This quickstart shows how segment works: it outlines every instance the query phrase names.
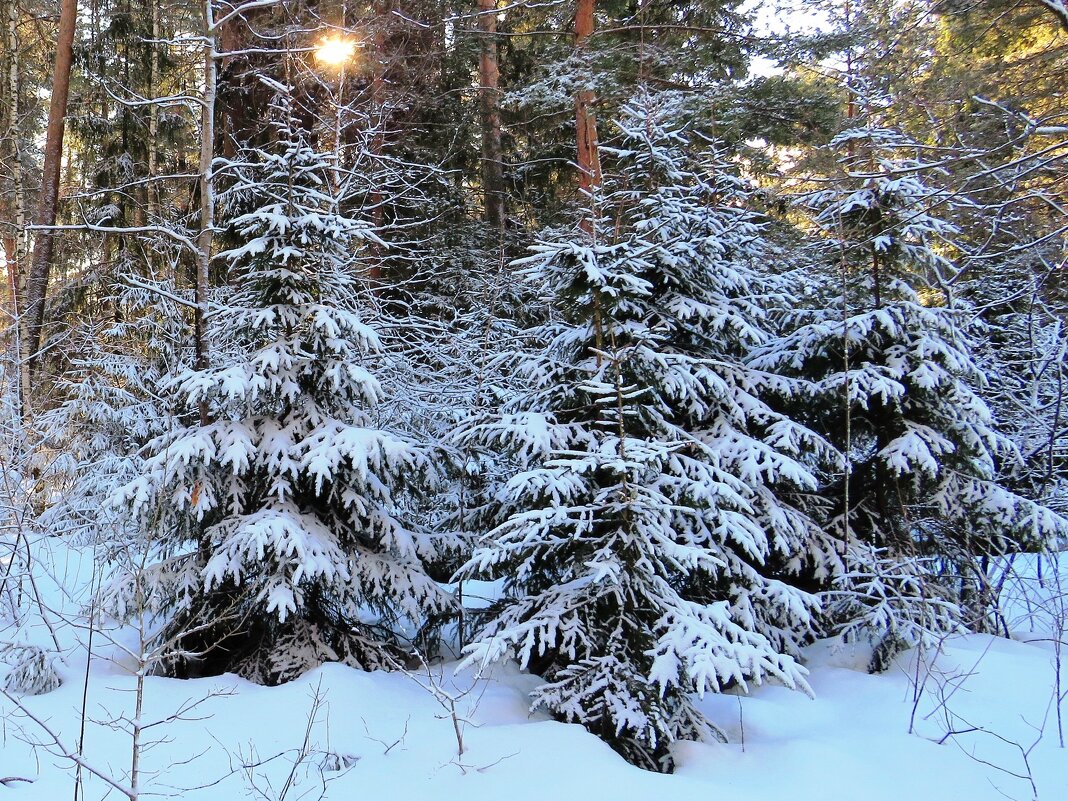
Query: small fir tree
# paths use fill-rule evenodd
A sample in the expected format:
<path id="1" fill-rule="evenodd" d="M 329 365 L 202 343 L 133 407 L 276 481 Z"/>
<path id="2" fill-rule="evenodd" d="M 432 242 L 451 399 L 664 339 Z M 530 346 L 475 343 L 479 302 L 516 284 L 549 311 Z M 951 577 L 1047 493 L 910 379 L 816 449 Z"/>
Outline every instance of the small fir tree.
<path id="1" fill-rule="evenodd" d="M 994 599 L 985 571 L 989 558 L 1026 547 L 1041 547 L 1066 524 L 1047 509 L 1006 489 L 999 481 L 999 462 L 1017 457 L 1011 442 L 1000 434 L 980 391 L 986 381 L 972 354 L 967 318 L 943 289 L 941 276 L 953 267 L 946 255 L 955 229 L 931 210 L 948 200 L 923 181 L 924 166 L 908 155 L 916 145 L 893 131 L 858 129 L 845 132 L 831 145 L 847 150 L 843 185 L 807 196 L 806 202 L 831 241 L 839 277 L 822 276 L 821 309 L 804 312 L 790 333 L 767 344 L 749 361 L 752 367 L 809 379 L 815 391 L 803 409 L 792 407 L 844 455 L 846 469 L 827 479 L 822 490 L 837 511 L 826 524 L 838 540 L 848 569 L 825 585 L 831 629 L 849 638 L 866 633 L 877 644 L 870 668 L 883 669 L 900 649 L 932 641 L 951 632 L 985 627 Z"/>
<path id="2" fill-rule="evenodd" d="M 164 598 L 173 615 L 159 638 L 173 640 L 182 655 L 172 670 L 232 671 L 261 682 L 285 682 L 324 660 L 336 660 L 367 668 L 391 666 L 400 626 L 446 610 L 452 601 L 423 571 L 429 538 L 405 522 L 403 493 L 417 491 L 433 474 L 428 450 L 401 434 L 375 425 L 372 409 L 380 401 L 381 387 L 367 367 L 383 352 L 377 333 L 356 309 L 355 251 L 377 237 L 367 224 L 343 216 L 331 191 L 331 163 L 311 149 L 291 120 L 284 119 L 271 146 L 243 154 L 234 185 L 220 197 L 240 244 L 219 255 L 232 274 L 232 298 L 212 316 L 217 350 L 212 367 L 184 371 L 173 378 L 173 389 L 201 417 L 177 421 L 174 430 L 150 442 L 142 476 L 121 488 L 117 499 L 155 533 L 154 547 L 164 559 L 147 571 L 119 583 L 118 596 L 138 582 L 144 596 Z"/>
<path id="3" fill-rule="evenodd" d="M 670 746 L 675 740 L 707 738 L 718 733 L 694 706 L 693 695 L 771 679 L 805 690 L 804 670 L 795 659 L 799 644 L 814 631 L 814 598 L 781 578 L 803 566 L 820 572 L 833 557 L 804 508 L 817 481 L 798 455 L 823 448 L 817 437 L 767 406 L 760 398 L 769 383 L 790 384 L 744 366 L 743 355 L 766 338 L 752 261 L 767 258 L 756 218 L 744 208 L 747 189 L 724 162 L 695 162 L 695 151 L 710 144 L 676 124 L 680 106 L 671 96 L 643 95 L 627 107 L 620 125 L 620 148 L 610 151 L 619 168 L 600 196 L 602 238 L 584 229 L 551 233 L 519 265 L 554 295 L 558 319 L 536 332 L 545 350 L 518 356 L 516 369 L 529 388 L 506 403 L 500 416 L 471 420 L 460 439 L 509 452 L 517 469 L 483 510 L 492 529 L 460 576 L 504 577 L 507 594 L 488 614 L 466 658 L 482 665 L 509 655 L 545 678 L 532 701 L 562 720 L 582 723 L 635 764 L 651 769 L 671 769 Z"/>

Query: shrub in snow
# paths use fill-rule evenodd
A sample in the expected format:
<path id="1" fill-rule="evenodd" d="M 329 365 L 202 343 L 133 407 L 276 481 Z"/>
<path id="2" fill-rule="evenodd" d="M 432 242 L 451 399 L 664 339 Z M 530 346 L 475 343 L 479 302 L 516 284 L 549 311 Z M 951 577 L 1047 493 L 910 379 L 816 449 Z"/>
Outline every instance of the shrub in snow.
<path id="1" fill-rule="evenodd" d="M 604 218 L 580 229 L 547 235 L 519 265 L 554 295 L 558 319 L 536 332 L 545 349 L 519 356 L 515 367 L 527 387 L 495 416 L 472 419 L 461 431 L 460 440 L 507 451 L 518 466 L 482 511 L 491 530 L 460 576 L 504 577 L 507 597 L 489 610 L 466 659 L 480 665 L 511 655 L 546 680 L 533 694 L 534 704 L 562 720 L 582 723 L 638 766 L 669 770 L 671 742 L 717 735 L 694 705 L 693 695 L 771 680 L 805 690 L 804 669 L 796 662 L 797 647 L 813 632 L 815 599 L 783 579 L 800 569 L 822 572 L 837 558 L 806 511 L 817 482 L 799 454 L 825 449 L 820 439 L 761 400 L 770 383 L 788 392 L 795 384 L 746 367 L 742 356 L 767 339 L 752 262 L 765 258 L 759 224 L 744 208 L 747 190 L 724 162 L 697 163 L 693 152 L 710 144 L 671 123 L 677 109 L 671 97 L 643 95 L 625 110 L 619 148 L 611 151 L 619 171 L 597 199 Z"/>
<path id="2" fill-rule="evenodd" d="M 42 695 L 57 689 L 62 682 L 56 668 L 57 656 L 49 653 L 36 646 L 12 644 L 0 644 L 0 664 L 7 668 L 3 675 L 3 688 L 6 692 L 23 695 Z"/>
<path id="3" fill-rule="evenodd" d="M 115 499 L 154 533 L 153 549 L 161 558 L 145 570 L 118 577 L 113 598 L 136 611 L 136 598 L 171 610 L 159 642 L 173 644 L 172 672 L 231 670 L 260 682 L 282 682 L 327 659 L 365 667 L 389 666 L 399 624 L 449 609 L 452 599 L 425 575 L 422 562 L 428 540 L 403 519 L 399 493 L 418 489 L 434 474 L 427 450 L 404 436 L 375 425 L 371 412 L 382 392 L 370 369 L 383 348 L 375 330 L 365 322 L 355 304 L 354 252 L 375 235 L 366 224 L 343 215 L 331 190 L 331 164 L 305 144 L 300 130 L 287 121 L 279 125 L 272 145 L 242 154 L 235 182 L 220 198 L 239 244 L 219 256 L 232 275 L 232 296 L 211 318 L 216 341 L 227 345 L 213 354 L 213 365 L 174 375 L 171 386 L 192 412 L 147 446 L 142 476 L 122 486 Z"/>

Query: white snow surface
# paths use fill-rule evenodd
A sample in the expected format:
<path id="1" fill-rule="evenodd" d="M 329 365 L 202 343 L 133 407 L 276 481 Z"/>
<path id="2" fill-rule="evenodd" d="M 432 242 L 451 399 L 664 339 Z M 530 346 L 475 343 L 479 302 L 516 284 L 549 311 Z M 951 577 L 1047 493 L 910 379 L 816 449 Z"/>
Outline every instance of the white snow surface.
<path id="1" fill-rule="evenodd" d="M 731 741 L 726 744 L 677 743 L 678 772 L 667 777 L 631 767 L 591 733 L 529 713 L 527 694 L 539 681 L 504 663 L 482 678 L 449 664 L 414 669 L 411 673 L 368 673 L 329 663 L 282 687 L 260 687 L 233 676 L 187 680 L 147 677 L 140 723 L 147 727 L 141 768 L 140 795 L 206 801 L 245 799 L 356 799 L 497 801 L 637 800 L 798 801 L 925 801 L 1031 799 L 1058 801 L 1068 796 L 1068 752 L 1059 746 L 1054 695 L 1056 653 L 1048 622 L 1063 623 L 1063 614 L 1028 625 L 1025 603 L 1014 606 L 1015 640 L 975 634 L 950 638 L 938 654 L 907 651 L 885 675 L 867 675 L 868 648 L 822 641 L 805 652 L 813 697 L 775 685 L 756 686 L 750 695 L 707 695 L 699 704 Z M 51 540 L 38 545 L 39 585 L 64 652 L 59 690 L 17 699 L 72 749 L 78 742 L 82 706 L 86 717 L 83 752 L 86 763 L 127 786 L 131 756 L 128 720 L 133 716 L 136 680 L 122 647 L 135 647 L 133 629 L 95 633 L 91 659 L 87 655 L 85 627 L 59 621 L 83 608 L 70 589 L 87 584 L 93 571 L 90 556 Z M 48 747 L 49 736 L 8 698 L 0 697 L 0 801 L 51 801 L 74 798 L 75 769 Z M 0 626 L 0 639 L 45 645 L 51 639 L 41 622 L 27 617 L 21 627 Z M 83 800 L 123 797 L 84 770 Z M 459 756 L 450 704 L 454 702 L 465 751 Z M 1009 583 L 1012 592 L 1035 588 L 1034 580 Z"/>

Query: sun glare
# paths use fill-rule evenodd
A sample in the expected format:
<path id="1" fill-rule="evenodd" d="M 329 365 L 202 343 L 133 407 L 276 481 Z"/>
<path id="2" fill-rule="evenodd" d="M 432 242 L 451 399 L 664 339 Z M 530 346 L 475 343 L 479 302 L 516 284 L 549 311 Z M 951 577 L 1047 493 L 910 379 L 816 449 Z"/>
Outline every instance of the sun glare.
<path id="1" fill-rule="evenodd" d="M 315 58 L 320 64 L 331 67 L 340 67 L 351 61 L 355 54 L 356 46 L 353 41 L 336 37 L 332 37 L 323 40 L 315 50 Z"/>

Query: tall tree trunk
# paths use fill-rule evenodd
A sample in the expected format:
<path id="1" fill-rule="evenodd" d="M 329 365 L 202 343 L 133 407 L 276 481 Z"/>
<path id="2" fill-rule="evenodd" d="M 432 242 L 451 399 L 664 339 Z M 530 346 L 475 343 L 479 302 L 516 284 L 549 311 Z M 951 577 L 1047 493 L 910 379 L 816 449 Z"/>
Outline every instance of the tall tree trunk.
<path id="1" fill-rule="evenodd" d="M 214 183 L 212 171 L 215 143 L 215 112 L 217 89 L 217 32 L 214 19 L 213 0 L 204 0 L 205 38 L 203 53 L 203 65 L 204 85 L 202 104 L 199 179 L 200 209 L 200 228 L 197 239 L 197 250 L 195 288 L 196 307 L 194 321 L 196 367 L 202 370 L 208 368 L 209 360 L 206 339 L 206 325 L 205 314 L 208 297 L 210 260 L 214 230 Z M 206 401 L 200 401 L 199 410 L 202 425 L 208 425 L 208 410 Z"/>
<path id="2" fill-rule="evenodd" d="M 582 89 L 577 92 L 575 98 L 576 121 L 577 161 L 580 174 L 580 190 L 587 195 L 591 205 L 589 212 L 581 217 L 580 228 L 592 241 L 596 239 L 596 212 L 592 191 L 600 186 L 602 178 L 600 162 L 596 117 L 593 108 L 595 97 L 592 90 Z M 575 49 L 578 56 L 584 51 L 595 24 L 594 13 L 596 0 L 577 0 L 575 19 Z M 596 364 L 600 367 L 603 348 L 603 323 L 599 293 L 594 293 L 593 318 L 596 346 Z"/>
<path id="3" fill-rule="evenodd" d="M 375 128 L 370 144 L 371 171 L 379 169 L 379 160 L 385 149 L 385 137 L 388 114 L 386 108 L 385 83 L 387 34 L 385 29 L 392 6 L 391 0 L 376 0 L 372 6 L 375 24 L 372 40 L 374 50 L 371 83 L 371 123 Z M 370 194 L 371 222 L 376 233 L 381 235 L 384 219 L 384 195 L 377 181 Z M 383 254 L 377 246 L 371 245 L 372 262 L 367 275 L 375 288 L 382 280 L 382 266 Z"/>
<path id="4" fill-rule="evenodd" d="M 159 189 L 154 183 L 158 169 L 158 154 L 159 110 L 156 104 L 149 106 L 149 134 L 147 154 L 147 182 L 146 203 L 148 220 L 153 223 L 159 222 Z M 153 40 L 148 65 L 149 69 L 148 86 L 149 97 L 156 96 L 159 79 L 159 46 L 158 41 L 161 37 L 159 6 L 155 0 L 148 0 L 151 13 L 151 32 Z"/>
<path id="5" fill-rule="evenodd" d="M 46 134 L 42 168 L 42 185 L 35 223 L 39 226 L 54 226 L 56 221 L 63 150 L 64 130 L 70 83 L 73 44 L 77 15 L 77 0 L 60 0 L 58 29 L 52 91 Z M 40 364 L 39 356 L 49 275 L 52 266 L 55 232 L 45 228 L 37 230 L 32 261 L 25 289 L 24 332 L 24 359 L 29 361 L 27 379 L 31 381 Z M 23 411 L 24 415 L 29 413 L 29 385 L 22 387 L 26 401 Z"/>
<path id="6" fill-rule="evenodd" d="M 596 99 L 592 90 L 584 89 L 577 92 L 575 98 L 577 139 L 577 162 L 580 173 L 580 188 L 587 193 L 601 184 L 601 169 L 599 155 L 596 117 L 593 108 Z M 575 19 L 575 47 L 578 52 L 584 50 L 588 39 L 594 29 L 595 0 L 577 0 Z"/>
<path id="7" fill-rule="evenodd" d="M 7 70 L 5 88 L 7 115 L 4 145 L 4 161 L 11 165 L 10 183 L 7 192 L 8 199 L 5 210 L 11 227 L 4 235 L 4 244 L 12 317 L 16 321 L 21 310 L 21 286 L 24 249 L 25 218 L 21 163 L 21 148 L 19 126 L 21 112 L 18 75 L 20 67 L 18 37 L 19 10 L 17 0 L 9 0 L 6 10 L 6 24 L 4 44 Z"/>
<path id="8" fill-rule="evenodd" d="M 23 310 L 23 291 L 26 224 L 20 129 L 21 110 L 19 76 L 20 64 L 18 30 L 19 18 L 18 0 L 7 0 L 4 46 L 7 59 L 5 88 L 7 116 L 3 154 L 5 162 L 11 166 L 10 183 L 7 189 L 8 201 L 5 205 L 10 227 L 4 234 L 4 246 L 8 288 L 10 299 L 10 317 L 15 323 L 9 340 L 14 363 L 18 365 L 17 383 L 19 409 L 26 409 L 26 389 L 29 385 L 28 364 L 23 357 L 20 321 Z"/>
<path id="9" fill-rule="evenodd" d="M 482 158 L 482 173 L 485 220 L 499 232 L 505 224 L 505 197 L 503 173 L 501 131 L 501 118 L 499 104 L 499 78 L 497 37 L 497 0 L 479 0 L 479 28 L 482 33 L 479 68 L 479 95 L 481 112 Z"/>

